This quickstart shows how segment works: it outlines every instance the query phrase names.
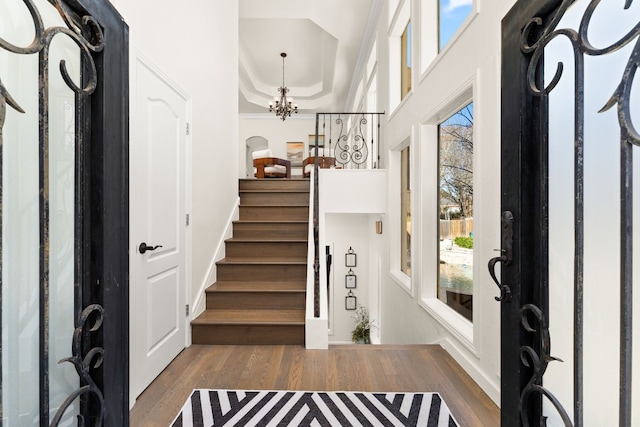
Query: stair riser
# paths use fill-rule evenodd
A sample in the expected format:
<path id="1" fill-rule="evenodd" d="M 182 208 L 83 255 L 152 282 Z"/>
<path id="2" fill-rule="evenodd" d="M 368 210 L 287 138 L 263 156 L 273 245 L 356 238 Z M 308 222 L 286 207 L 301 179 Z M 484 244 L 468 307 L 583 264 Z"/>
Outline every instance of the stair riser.
<path id="1" fill-rule="evenodd" d="M 239 206 L 239 220 L 280 220 L 284 221 L 291 220 L 295 221 L 308 220 L 309 214 L 309 208 L 305 206 L 296 207 L 294 206 L 289 206 L 285 207 L 281 206 Z"/>
<path id="2" fill-rule="evenodd" d="M 268 309 L 272 310 L 285 309 L 305 309 L 305 293 L 300 292 L 290 293 L 286 293 L 280 292 L 276 293 L 270 292 L 207 292 L 206 305 L 207 309 Z"/>
<path id="3" fill-rule="evenodd" d="M 310 187 L 310 180 L 292 180 L 270 179 L 250 179 L 246 180 L 240 180 L 239 186 L 240 190 L 272 190 L 277 191 L 282 190 L 309 191 Z"/>
<path id="4" fill-rule="evenodd" d="M 308 223 L 282 223 L 278 224 L 258 223 L 247 223 L 237 222 L 233 224 L 233 233 L 234 237 L 247 238 L 253 237 L 270 238 L 286 238 L 307 239 L 308 235 Z"/>
<path id="5" fill-rule="evenodd" d="M 307 256 L 307 242 L 289 242 L 285 241 L 279 242 L 230 242 L 226 242 L 225 251 L 226 257 L 248 257 L 271 258 L 285 259 L 290 258 L 300 259 L 304 260 Z"/>
<path id="6" fill-rule="evenodd" d="M 309 193 L 295 192 L 271 192 L 267 193 L 249 192 L 240 192 L 240 201 L 241 205 L 251 204 L 258 205 L 278 205 L 309 206 Z"/>
<path id="7" fill-rule="evenodd" d="M 305 329 L 304 325 L 197 325 L 193 325 L 192 330 L 192 340 L 193 344 L 207 345 L 304 345 L 304 337 Z"/>
<path id="8" fill-rule="evenodd" d="M 291 281 L 306 280 L 306 265 L 282 265 L 278 264 L 274 265 L 230 264 L 218 264 L 217 269 L 217 281 L 283 281 L 287 282 Z"/>

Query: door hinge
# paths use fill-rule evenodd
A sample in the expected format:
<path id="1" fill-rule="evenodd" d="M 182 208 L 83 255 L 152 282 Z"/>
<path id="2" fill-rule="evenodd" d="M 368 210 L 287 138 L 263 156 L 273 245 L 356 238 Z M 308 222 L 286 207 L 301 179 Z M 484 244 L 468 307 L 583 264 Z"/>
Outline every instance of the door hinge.
<path id="1" fill-rule="evenodd" d="M 190 135 L 190 123 L 186 123 L 186 135 Z"/>
<path id="2" fill-rule="evenodd" d="M 185 220 L 186 226 L 189 226 L 190 222 L 190 215 L 188 214 L 186 214 L 186 222 Z"/>
<path id="3" fill-rule="evenodd" d="M 186 304 L 185 309 L 185 316 L 189 316 L 190 309 L 189 304 Z"/>

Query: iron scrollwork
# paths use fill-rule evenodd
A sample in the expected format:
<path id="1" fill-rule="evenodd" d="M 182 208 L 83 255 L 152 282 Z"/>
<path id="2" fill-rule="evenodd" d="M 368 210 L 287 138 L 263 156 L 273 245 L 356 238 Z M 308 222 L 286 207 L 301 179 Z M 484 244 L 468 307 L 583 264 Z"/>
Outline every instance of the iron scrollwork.
<path id="1" fill-rule="evenodd" d="M 520 355 L 522 363 L 527 367 L 532 368 L 533 372 L 532 376 L 527 384 L 521 393 L 520 406 L 519 410 L 522 417 L 522 423 L 524 427 L 528 427 L 530 424 L 528 418 L 523 415 L 528 413 L 528 403 L 532 394 L 537 393 L 546 396 L 559 413 L 563 421 L 566 426 L 571 426 L 571 419 L 559 401 L 549 390 L 542 386 L 542 379 L 549 363 L 553 361 L 562 361 L 561 359 L 554 357 L 550 354 L 551 349 L 550 336 L 547 322 L 544 314 L 541 309 L 532 304 L 525 304 L 521 309 L 521 322 L 524 329 L 530 333 L 539 333 L 540 337 L 540 347 L 541 351 L 539 355 L 532 346 L 522 346 Z M 531 318 L 535 319 L 537 326 L 532 323 Z M 543 419 L 539 425 L 546 425 Z"/>
<path id="2" fill-rule="evenodd" d="M 364 136 L 365 132 L 364 127 L 368 124 L 368 119 L 364 115 L 359 119 L 357 119 L 357 124 L 351 129 L 345 131 L 344 122 L 341 116 L 336 119 L 335 123 L 340 126 L 339 136 L 336 140 L 336 162 L 344 166 L 351 163 L 357 167 L 366 163 L 369 156 L 369 150 Z"/>
<path id="3" fill-rule="evenodd" d="M 52 41 L 58 34 L 64 34 L 78 46 L 83 66 L 79 85 L 75 83 L 69 73 L 64 59 L 59 62 L 59 70 L 65 83 L 76 95 L 76 117 L 80 116 L 85 101 L 95 90 L 98 80 L 96 65 L 92 55 L 102 51 L 105 42 L 100 25 L 91 15 L 79 16 L 63 0 L 48 0 L 56 9 L 66 25 L 45 28 L 43 20 L 33 0 L 23 0 L 33 22 L 34 37 L 30 44 L 23 47 L 17 46 L 0 37 L 0 48 L 12 53 L 22 55 L 39 54 L 39 107 L 40 185 L 40 352 L 40 425 L 49 425 L 49 368 L 48 364 L 49 352 L 49 250 L 50 246 L 49 225 L 49 110 L 49 52 Z M 82 292 L 77 292 L 75 306 L 77 311 L 72 346 L 72 356 L 60 361 L 73 363 L 80 378 L 80 387 L 70 394 L 58 410 L 50 425 L 57 427 L 66 411 L 76 399 L 83 395 L 91 394 L 97 402 L 98 412 L 92 415 L 96 426 L 102 425 L 104 417 L 104 403 L 102 394 L 90 375 L 90 370 L 101 366 L 104 350 L 100 347 L 93 347 L 83 354 L 82 336 L 97 332 L 102 325 L 103 309 L 99 304 L 92 304 L 82 310 Z M 3 145 L 2 134 L 8 106 L 20 113 L 25 112 L 0 79 L 0 157 Z M 75 137 L 77 150 L 82 150 L 87 141 L 86 133 L 78 132 Z M 84 425 L 84 416 L 78 415 L 78 425 Z M 2 173 L 0 160 L 0 191 L 2 187 Z M 0 302 L 2 291 L 2 282 L 0 277 Z M 2 206 L 0 202 L 0 221 L 2 218 Z M 2 245 L 0 240 L 0 259 L 2 252 Z M 0 418 L 2 418 L 2 405 L 0 405 Z M 78 245 L 78 236 L 74 239 Z"/>
<path id="4" fill-rule="evenodd" d="M 602 0 L 590 0 L 577 30 L 569 28 L 558 28 L 561 19 L 576 0 L 549 0 L 523 30 L 521 36 L 521 51 L 528 56 L 529 66 L 526 74 L 528 90 L 532 95 L 540 98 L 544 108 L 548 96 L 560 82 L 564 71 L 564 63 L 558 62 L 554 75 L 546 86 L 540 80 L 545 49 L 556 37 L 565 37 L 573 48 L 575 68 L 575 128 L 574 132 L 575 144 L 574 160 L 575 164 L 575 214 L 574 319 L 575 324 L 574 365 L 574 407 L 573 422 L 579 426 L 583 424 L 582 358 L 583 336 L 584 185 L 584 94 L 585 56 L 603 56 L 624 48 L 635 40 L 635 44 L 616 89 L 598 113 L 604 112 L 616 106 L 621 136 L 621 285 L 621 309 L 620 425 L 631 425 L 631 305 L 632 239 L 630 231 L 632 223 L 632 145 L 640 146 L 640 135 L 634 125 L 630 105 L 631 91 L 636 73 L 640 65 L 640 22 L 620 39 L 608 46 L 599 48 L 594 46 L 588 38 L 590 23 Z M 542 377 L 549 362 L 555 360 L 549 353 L 549 334 L 544 313 L 536 305 L 528 304 L 522 307 L 523 327 L 528 332 L 535 332 L 528 319 L 532 316 L 537 319 L 541 353 L 537 354 L 533 348 L 528 346 L 521 347 L 522 363 L 533 368 L 533 376 L 521 396 L 520 409 L 526 411 L 527 401 L 534 392 L 547 398 L 557 410 L 566 425 L 572 425 L 569 416 L 555 396 L 542 386 Z M 624 9 L 628 11 L 634 0 L 625 0 Z M 528 419 L 522 421 L 528 426 Z"/>
<path id="5" fill-rule="evenodd" d="M 98 404 L 98 416 L 95 422 L 95 426 L 100 426 L 102 423 L 102 416 L 104 409 L 104 399 L 101 391 L 92 378 L 90 372 L 91 369 L 99 368 L 102 363 L 104 355 L 104 349 L 100 347 L 93 347 L 83 355 L 83 339 L 87 333 L 96 333 L 100 328 L 103 321 L 103 308 L 97 304 L 92 304 L 84 309 L 80 318 L 79 324 L 74 331 L 72 345 L 72 356 L 59 361 L 59 363 L 69 362 L 73 364 L 77 373 L 84 385 L 76 390 L 67 397 L 58 410 L 51 422 L 51 426 L 58 426 L 64 414 L 76 399 L 83 395 L 93 395 Z M 83 415 L 78 415 L 78 425 L 85 426 L 85 421 Z"/>

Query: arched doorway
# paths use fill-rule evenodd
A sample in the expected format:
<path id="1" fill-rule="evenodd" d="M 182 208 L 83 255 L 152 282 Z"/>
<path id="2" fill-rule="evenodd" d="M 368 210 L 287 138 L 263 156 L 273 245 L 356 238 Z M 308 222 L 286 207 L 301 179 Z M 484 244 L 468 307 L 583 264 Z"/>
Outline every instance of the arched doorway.
<path id="1" fill-rule="evenodd" d="M 253 178 L 253 164 L 252 153 L 257 150 L 260 150 L 268 148 L 268 141 L 266 138 L 259 136 L 252 136 L 246 140 L 246 178 Z"/>

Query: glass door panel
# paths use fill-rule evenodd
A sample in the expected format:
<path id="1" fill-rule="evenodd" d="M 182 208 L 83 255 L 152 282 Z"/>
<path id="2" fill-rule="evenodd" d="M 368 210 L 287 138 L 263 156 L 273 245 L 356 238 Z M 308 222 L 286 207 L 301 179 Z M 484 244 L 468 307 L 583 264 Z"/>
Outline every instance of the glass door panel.
<path id="1" fill-rule="evenodd" d="M 48 344 L 44 348 L 48 354 L 49 416 L 48 424 L 62 403 L 80 384 L 73 365 L 59 361 L 70 356 L 74 326 L 75 300 L 74 293 L 75 180 L 75 95 L 62 78 L 59 64 L 62 59 L 72 80 L 79 86 L 80 64 L 80 51 L 76 43 L 64 34 L 57 34 L 49 44 L 48 114 L 49 118 L 48 137 L 48 166 L 44 193 L 49 202 L 48 221 L 41 221 L 40 157 L 39 54 L 20 54 L 0 48 L 0 80 L 4 88 L 24 112 L 23 114 L 8 104 L 2 133 L 2 421 L 2 425 L 40 425 L 41 359 L 46 356 L 40 345 L 41 330 L 40 298 L 43 291 L 40 270 L 43 263 L 47 263 L 49 280 L 48 321 Z M 32 42 L 35 32 L 33 20 L 24 2 L 0 2 L 0 38 L 18 47 L 26 47 Z M 46 28 L 66 26 L 56 9 L 45 0 L 34 2 Z M 60 425 L 75 425 L 78 408 L 71 406 Z M 44 257 L 40 255 L 41 228 L 48 229 L 49 235 Z"/>

